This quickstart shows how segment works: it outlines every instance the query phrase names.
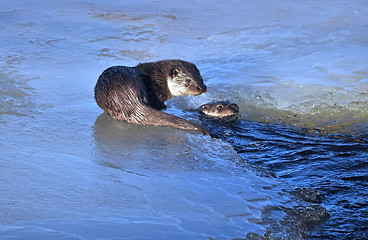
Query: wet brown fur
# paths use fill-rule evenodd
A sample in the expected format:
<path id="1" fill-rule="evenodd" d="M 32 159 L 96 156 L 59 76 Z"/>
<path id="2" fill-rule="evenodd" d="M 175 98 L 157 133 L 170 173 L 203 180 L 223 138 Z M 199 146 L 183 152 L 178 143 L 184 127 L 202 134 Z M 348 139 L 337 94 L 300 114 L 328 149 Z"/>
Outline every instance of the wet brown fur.
<path id="1" fill-rule="evenodd" d="M 118 66 L 111 67 L 105 70 L 100 76 L 95 87 L 95 99 L 99 107 L 116 119 L 142 125 L 149 125 L 168 126 L 176 128 L 201 131 L 207 134 L 207 131 L 202 127 L 193 123 L 175 116 L 159 111 L 167 106 L 163 103 L 175 96 L 170 92 L 168 85 L 168 78 L 172 78 L 176 77 L 177 81 L 184 81 L 189 79 L 179 79 L 178 74 L 184 72 L 186 77 L 192 80 L 188 82 L 177 82 L 185 87 L 185 93 L 180 95 L 198 95 L 206 91 L 206 87 L 198 70 L 194 64 L 180 60 L 164 60 L 159 62 L 141 63 L 134 67 Z"/>
<path id="2" fill-rule="evenodd" d="M 216 101 L 218 102 L 213 102 L 205 104 L 201 106 L 197 109 L 197 111 L 205 115 L 210 117 L 221 118 L 229 117 L 238 115 L 239 113 L 239 107 L 237 104 L 229 102 L 230 101 Z"/>

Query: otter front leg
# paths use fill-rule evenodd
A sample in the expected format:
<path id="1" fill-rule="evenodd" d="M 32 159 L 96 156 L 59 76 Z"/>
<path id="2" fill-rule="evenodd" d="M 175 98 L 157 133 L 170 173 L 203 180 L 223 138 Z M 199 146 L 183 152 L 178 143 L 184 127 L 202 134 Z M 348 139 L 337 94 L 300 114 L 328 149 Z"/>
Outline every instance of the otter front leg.
<path id="1" fill-rule="evenodd" d="M 209 135 L 208 131 L 203 127 L 189 121 L 170 114 L 165 113 L 145 105 L 142 103 L 138 103 L 140 104 L 136 104 L 134 108 L 129 107 L 124 109 L 122 108 L 126 105 L 114 106 L 114 108 L 110 108 L 106 111 L 114 118 L 121 121 L 125 121 L 136 124 L 143 125 L 165 126 L 172 127 L 180 129 L 200 131 L 205 134 Z M 115 109 L 112 112 L 111 109 Z M 129 104 L 128 106 L 133 106 Z"/>
<path id="2" fill-rule="evenodd" d="M 146 125 L 165 126 L 172 127 L 180 129 L 189 130 L 201 131 L 203 133 L 207 135 L 209 135 L 209 133 L 205 128 L 201 126 L 184 119 L 178 117 L 170 114 L 165 113 L 149 107 L 144 105 L 142 106 L 138 107 L 144 111 L 139 112 L 140 118 L 141 121 L 136 123 Z"/>

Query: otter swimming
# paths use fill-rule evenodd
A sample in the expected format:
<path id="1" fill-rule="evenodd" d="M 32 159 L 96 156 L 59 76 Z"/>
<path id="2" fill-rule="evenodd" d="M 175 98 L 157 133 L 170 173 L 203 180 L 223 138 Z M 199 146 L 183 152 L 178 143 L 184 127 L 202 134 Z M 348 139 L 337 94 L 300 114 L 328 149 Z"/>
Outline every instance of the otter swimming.
<path id="1" fill-rule="evenodd" d="M 164 102 L 176 96 L 189 95 L 197 96 L 203 93 L 207 90 L 199 71 L 194 64 L 180 60 L 164 60 L 155 62 L 141 63 L 134 67 L 118 66 L 111 67 L 105 70 L 100 76 L 97 82 L 94 90 L 95 94 L 95 99 L 99 107 L 108 113 L 114 118 L 119 120 L 142 125 L 148 125 L 167 126 L 182 129 L 202 131 L 207 134 L 207 131 L 202 127 L 184 119 L 165 113 L 157 110 L 166 108 Z"/>
<path id="2" fill-rule="evenodd" d="M 229 101 L 219 101 L 217 102 L 213 102 L 205 104 L 201 106 L 197 109 L 197 111 L 204 115 L 214 118 L 219 118 L 219 119 L 235 117 L 239 115 L 239 107 L 238 105 L 234 103 L 230 103 Z"/>

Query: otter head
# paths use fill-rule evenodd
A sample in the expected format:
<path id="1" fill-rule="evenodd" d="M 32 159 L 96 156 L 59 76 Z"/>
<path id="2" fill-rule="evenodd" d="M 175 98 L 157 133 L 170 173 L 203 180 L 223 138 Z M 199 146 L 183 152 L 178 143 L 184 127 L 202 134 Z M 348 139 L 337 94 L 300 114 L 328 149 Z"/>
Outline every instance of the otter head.
<path id="1" fill-rule="evenodd" d="M 195 65 L 187 62 L 183 62 L 183 66 L 176 67 L 172 69 L 170 75 L 167 80 L 167 84 L 170 92 L 173 96 L 192 95 L 197 96 L 201 94 L 206 92 L 207 88 L 204 83 L 199 71 Z"/>
<path id="2" fill-rule="evenodd" d="M 198 110 L 201 113 L 211 117 L 222 118 L 236 116 L 239 114 L 239 107 L 237 104 L 228 102 L 229 101 L 218 101 L 220 102 L 216 102 L 205 104 L 199 107 Z"/>

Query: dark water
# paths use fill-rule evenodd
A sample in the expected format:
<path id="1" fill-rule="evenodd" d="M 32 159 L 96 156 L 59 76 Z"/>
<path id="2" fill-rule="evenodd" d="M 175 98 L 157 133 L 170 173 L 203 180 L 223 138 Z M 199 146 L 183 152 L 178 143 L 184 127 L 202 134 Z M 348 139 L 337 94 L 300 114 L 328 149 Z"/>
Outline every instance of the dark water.
<path id="1" fill-rule="evenodd" d="M 215 137 L 218 137 L 231 143 L 240 156 L 253 165 L 261 167 L 277 176 L 293 189 L 293 194 L 307 201 L 317 203 L 327 209 L 331 216 L 327 221 L 309 230 L 309 239 L 368 239 L 368 135 L 323 135 L 319 133 L 310 134 L 300 129 L 274 124 L 265 124 L 239 120 L 234 122 L 223 122 L 207 121 L 207 125 Z"/>

